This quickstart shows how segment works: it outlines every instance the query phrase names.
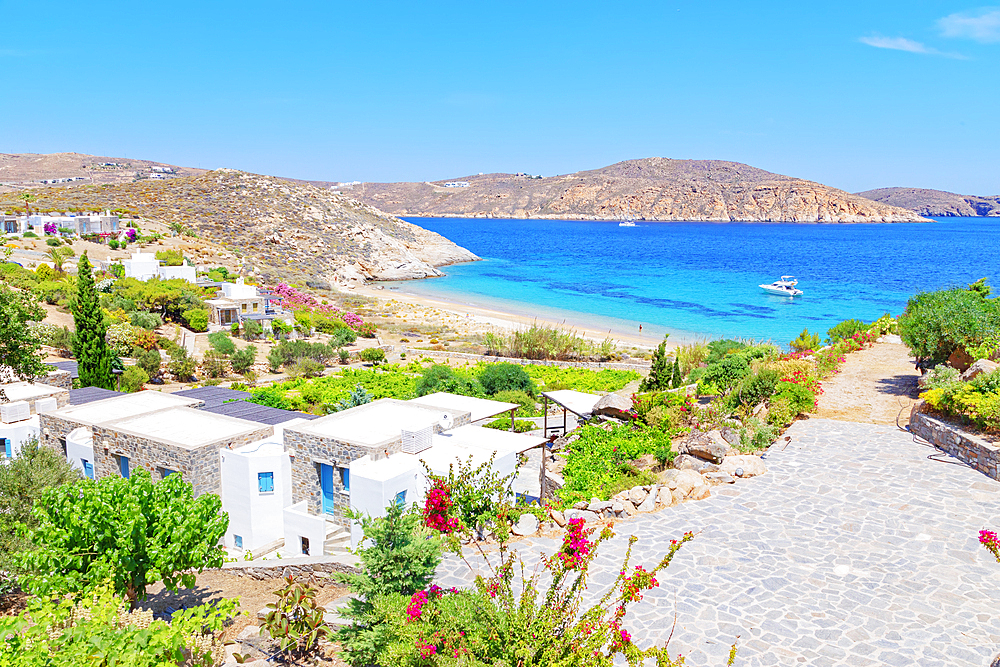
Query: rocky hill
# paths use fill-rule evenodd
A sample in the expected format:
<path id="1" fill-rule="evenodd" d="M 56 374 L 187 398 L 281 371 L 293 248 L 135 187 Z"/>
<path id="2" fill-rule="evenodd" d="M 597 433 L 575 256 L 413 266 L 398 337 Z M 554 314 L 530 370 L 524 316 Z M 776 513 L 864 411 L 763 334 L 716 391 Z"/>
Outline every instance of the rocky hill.
<path id="1" fill-rule="evenodd" d="M 912 211 L 878 202 L 817 183 L 764 171 L 741 163 L 651 158 L 621 162 L 604 168 L 559 176 L 541 178 L 523 174 L 488 174 L 435 182 L 369 183 L 349 187 L 351 196 L 399 216 L 519 218 L 684 220 L 695 221 L 884 222 L 916 222 L 925 220 Z"/>
<path id="2" fill-rule="evenodd" d="M 147 160 L 94 156 L 76 153 L 34 154 L 0 154 L 0 193 L 55 185 L 124 183 L 145 179 L 167 179 L 205 173 L 205 170 L 181 167 Z"/>
<path id="3" fill-rule="evenodd" d="M 442 275 L 436 267 L 479 258 L 439 235 L 379 211 L 373 207 L 322 188 L 292 183 L 278 178 L 230 170 L 219 170 L 191 176 L 155 181 L 147 180 L 117 185 L 54 187 L 31 190 L 37 198 L 31 205 L 34 210 L 53 211 L 108 209 L 169 225 L 175 223 L 196 231 L 200 238 L 238 252 L 250 266 L 269 281 L 283 280 L 304 283 L 320 288 L 357 279 L 390 280 L 420 278 Z M 17 193 L 0 194 L 0 211 L 24 210 Z"/>
<path id="4" fill-rule="evenodd" d="M 923 216 L 965 216 L 969 217 L 986 216 L 995 217 L 1000 216 L 1000 196 L 983 197 L 971 195 L 964 195 L 938 190 L 914 188 L 891 187 L 871 190 L 857 193 L 858 195 L 874 201 L 911 210 Z"/>

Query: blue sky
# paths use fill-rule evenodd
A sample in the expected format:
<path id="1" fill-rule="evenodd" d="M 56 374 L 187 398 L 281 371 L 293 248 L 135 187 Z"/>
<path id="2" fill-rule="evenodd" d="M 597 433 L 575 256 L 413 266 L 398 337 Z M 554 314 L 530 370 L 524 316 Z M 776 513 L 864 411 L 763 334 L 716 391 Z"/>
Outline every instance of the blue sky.
<path id="1" fill-rule="evenodd" d="M 892 185 L 930 187 L 975 194 L 1000 194 L 1000 86 L 996 85 L 1000 52 L 1000 8 L 947 2 L 727 2 L 387 2 L 49 2 L 0 0 L 5 39 L 0 48 L 4 101 L 0 108 L 0 152 L 69 152 L 152 159 L 186 166 L 225 167 L 316 180 L 430 180 L 494 171 L 558 174 L 646 156 L 732 160 L 854 191 Z"/>

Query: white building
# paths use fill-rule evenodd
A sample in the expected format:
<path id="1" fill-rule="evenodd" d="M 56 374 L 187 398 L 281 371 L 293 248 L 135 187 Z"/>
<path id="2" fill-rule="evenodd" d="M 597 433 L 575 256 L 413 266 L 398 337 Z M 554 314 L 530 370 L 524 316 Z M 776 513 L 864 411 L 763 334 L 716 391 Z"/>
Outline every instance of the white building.
<path id="1" fill-rule="evenodd" d="M 267 553 L 278 548 L 285 536 L 284 529 L 283 510 L 291 505 L 291 463 L 279 436 L 257 442 L 229 451 L 220 451 L 220 460 L 223 510 L 228 512 L 230 521 L 224 540 L 225 546 L 230 549 Z"/>
<path id="2" fill-rule="evenodd" d="M 30 440 L 39 438 L 41 434 L 38 413 L 56 409 L 69 403 L 69 392 L 64 389 L 39 383 L 15 382 L 0 386 L 0 396 L 7 401 L 0 404 L 0 458 L 7 460 L 17 456 L 24 444 Z"/>
<path id="3" fill-rule="evenodd" d="M 157 259 L 154 253 L 145 253 L 137 251 L 132 253 L 131 259 L 120 260 L 124 270 L 124 277 L 131 277 L 143 281 L 147 281 L 155 277 L 165 280 L 172 279 L 182 279 L 192 283 L 197 283 L 196 268 L 188 263 L 181 266 L 161 266 L 160 260 Z M 112 262 L 104 262 L 107 268 Z"/>

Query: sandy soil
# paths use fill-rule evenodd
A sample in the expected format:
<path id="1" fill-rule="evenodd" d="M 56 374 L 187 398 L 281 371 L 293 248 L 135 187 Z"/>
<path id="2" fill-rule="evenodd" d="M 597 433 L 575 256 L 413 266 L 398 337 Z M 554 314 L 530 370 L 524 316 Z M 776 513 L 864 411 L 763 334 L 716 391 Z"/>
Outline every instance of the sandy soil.
<path id="1" fill-rule="evenodd" d="M 877 343 L 871 348 L 847 355 L 839 373 L 823 384 L 824 393 L 819 397 L 819 408 L 815 417 L 865 423 L 886 424 L 907 424 L 911 407 L 917 400 L 918 394 L 917 379 L 920 373 L 914 369 L 914 362 L 906 345 L 894 343 Z"/>

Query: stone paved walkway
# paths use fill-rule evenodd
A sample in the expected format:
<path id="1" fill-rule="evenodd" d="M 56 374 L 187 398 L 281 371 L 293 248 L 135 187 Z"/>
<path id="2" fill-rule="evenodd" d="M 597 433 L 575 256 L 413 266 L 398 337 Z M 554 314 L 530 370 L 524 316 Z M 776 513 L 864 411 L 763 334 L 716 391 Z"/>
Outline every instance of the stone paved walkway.
<path id="1" fill-rule="evenodd" d="M 602 592 L 618 571 L 628 535 L 638 535 L 633 564 L 652 564 L 660 558 L 670 540 L 688 530 L 699 532 L 660 577 L 661 586 L 630 610 L 626 625 L 640 646 L 666 641 L 676 617 L 671 653 L 685 655 L 690 666 L 724 665 L 730 644 L 740 636 L 736 666 L 987 665 L 1000 650 L 1000 565 L 977 542 L 980 528 L 1000 529 L 1000 484 L 966 467 L 927 459 L 936 450 L 914 443 L 910 435 L 888 426 L 814 419 L 795 423 L 789 430 L 790 443 L 778 442 L 766 456 L 769 474 L 714 489 L 712 497 L 618 523 L 616 539 L 604 545 L 590 587 L 594 595 Z M 452 556 L 438 570 L 444 586 L 469 583 L 468 568 Z M 553 553 L 556 541 L 538 538 L 518 544 L 526 563 L 533 566 L 539 552 Z"/>

